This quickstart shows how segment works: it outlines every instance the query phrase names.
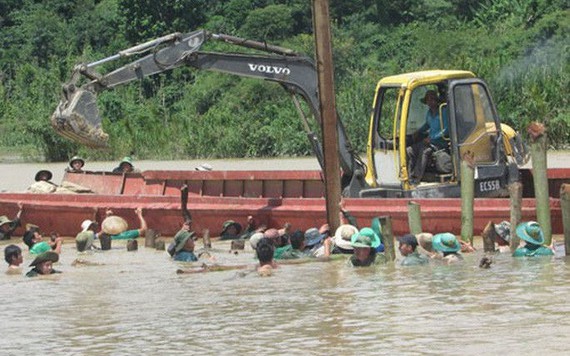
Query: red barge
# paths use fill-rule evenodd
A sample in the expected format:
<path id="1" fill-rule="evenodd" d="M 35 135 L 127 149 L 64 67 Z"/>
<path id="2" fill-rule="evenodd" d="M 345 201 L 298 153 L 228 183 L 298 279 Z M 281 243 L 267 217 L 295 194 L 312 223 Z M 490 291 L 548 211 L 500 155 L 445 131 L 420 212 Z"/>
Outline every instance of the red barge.
<path id="1" fill-rule="evenodd" d="M 81 222 L 86 219 L 102 221 L 106 208 L 110 208 L 129 222 L 129 226 L 138 226 L 134 208 L 142 207 L 149 227 L 158 231 L 164 236 L 173 236 L 181 225 L 180 189 L 185 183 L 189 188 L 188 207 L 192 214 L 196 232 L 209 228 L 211 236 L 219 236 L 223 221 L 231 219 L 244 224 L 248 215 L 254 215 L 258 223 L 278 227 L 289 221 L 295 228 L 304 229 L 326 222 L 324 187 L 321 171 L 150 171 L 140 173 L 118 174 L 106 172 L 66 173 L 62 180 L 90 188 L 94 194 L 62 194 L 0 193 L 0 208 L 3 214 L 14 216 L 17 211 L 17 203 L 21 201 L 26 205 L 22 217 L 23 222 L 37 224 L 46 232 L 56 231 L 63 236 L 75 236 L 80 229 Z M 360 225 L 366 225 L 373 217 L 387 215 L 391 216 L 394 233 L 398 235 L 408 232 L 407 206 L 409 201 L 418 202 L 421 207 L 423 230 L 431 232 L 447 231 L 459 234 L 461 229 L 461 200 L 457 198 L 435 198 L 423 199 L 401 198 L 345 198 L 346 206 L 358 220 Z M 475 198 L 474 219 L 475 233 L 479 234 L 489 220 L 496 221 L 509 220 L 510 213 L 509 198 Z M 563 232 L 559 193 L 562 183 L 570 183 L 570 168 L 548 169 L 553 234 L 559 234 Z M 534 220 L 536 208 L 533 196 L 532 171 L 521 170 L 523 185 L 522 220 Z"/>

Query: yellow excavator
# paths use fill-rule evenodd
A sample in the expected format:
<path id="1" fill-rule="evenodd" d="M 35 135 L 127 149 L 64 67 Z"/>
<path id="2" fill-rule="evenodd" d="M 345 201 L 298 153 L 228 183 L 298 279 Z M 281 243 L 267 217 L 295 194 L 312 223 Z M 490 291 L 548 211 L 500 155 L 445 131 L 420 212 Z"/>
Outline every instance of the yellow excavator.
<path id="1" fill-rule="evenodd" d="M 459 197 L 460 162 L 468 152 L 475 162 L 476 196 L 501 196 L 506 194 L 506 184 L 518 180 L 518 167 L 528 160 L 527 150 L 519 135 L 507 125 L 501 124 L 486 84 L 469 71 L 445 71 L 435 70 L 410 73 L 383 78 L 377 85 L 369 128 L 366 163 L 354 152 L 340 118 L 337 125 L 343 196 L 355 197 Z M 183 66 L 276 82 L 291 94 L 319 163 L 323 168 L 323 157 L 318 135 L 312 131 L 298 98 L 303 98 L 307 103 L 313 117 L 320 123 L 321 117 L 319 109 L 317 73 L 313 60 L 290 49 L 227 35 L 200 30 L 184 34 L 173 33 L 124 50 L 112 56 L 89 63 L 80 63 L 74 67 L 70 80 L 63 85 L 61 100 L 51 118 L 53 128 L 63 136 L 90 147 L 107 147 L 109 137 L 103 130 L 97 104 L 97 94 L 129 82 Z M 426 107 L 420 102 L 428 90 L 436 91 L 440 100 L 439 112 L 446 120 L 446 148 L 433 153 L 420 181 L 411 183 L 408 149 L 420 136 L 425 120 Z M 200 50 L 205 41 L 221 41 L 238 46 L 265 52 L 261 54 L 205 52 Z M 99 65 L 132 56 L 137 59 L 108 73 L 99 73 L 96 69 Z"/>

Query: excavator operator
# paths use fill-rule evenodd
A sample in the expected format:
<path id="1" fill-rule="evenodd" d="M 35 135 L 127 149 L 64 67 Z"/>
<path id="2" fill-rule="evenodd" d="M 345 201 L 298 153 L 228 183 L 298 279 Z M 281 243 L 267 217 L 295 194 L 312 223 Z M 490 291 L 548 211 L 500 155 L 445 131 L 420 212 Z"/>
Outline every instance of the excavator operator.
<path id="1" fill-rule="evenodd" d="M 448 124 L 447 109 L 445 106 L 442 111 L 443 120 L 440 120 L 439 106 L 440 102 L 437 92 L 434 90 L 428 90 L 420 101 L 428 106 L 428 110 L 426 113 L 426 123 L 416 132 L 426 137 L 416 142 L 407 149 L 410 177 L 410 184 L 414 185 L 418 185 L 422 179 L 427 165 L 434 152 L 448 148 L 448 142 L 443 138 L 448 136 Z M 443 128 L 440 126 L 443 121 Z"/>

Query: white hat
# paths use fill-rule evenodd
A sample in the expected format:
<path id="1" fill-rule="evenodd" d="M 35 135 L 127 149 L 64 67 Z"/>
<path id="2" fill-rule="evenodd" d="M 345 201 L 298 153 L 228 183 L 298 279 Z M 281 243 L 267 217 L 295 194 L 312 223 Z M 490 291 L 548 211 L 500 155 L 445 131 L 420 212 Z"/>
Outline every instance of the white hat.
<path id="1" fill-rule="evenodd" d="M 195 170 L 202 171 L 212 171 L 213 167 L 209 164 L 208 163 L 204 163 L 199 166 L 195 168 Z"/>
<path id="2" fill-rule="evenodd" d="M 263 238 L 264 238 L 264 234 L 261 232 L 257 232 L 252 235 L 249 240 L 251 246 L 253 250 L 256 250 L 257 245 L 259 241 Z"/>
<path id="3" fill-rule="evenodd" d="M 81 224 L 82 232 L 84 232 L 88 230 L 89 228 L 93 223 L 93 221 L 88 219 L 86 220 L 84 220 Z"/>
<path id="4" fill-rule="evenodd" d="M 358 229 L 354 225 L 345 224 L 340 226 L 339 226 L 335 232 L 334 238 L 334 242 L 336 246 L 342 249 L 349 250 L 353 250 L 351 243 L 351 239 L 352 235 L 358 233 Z"/>

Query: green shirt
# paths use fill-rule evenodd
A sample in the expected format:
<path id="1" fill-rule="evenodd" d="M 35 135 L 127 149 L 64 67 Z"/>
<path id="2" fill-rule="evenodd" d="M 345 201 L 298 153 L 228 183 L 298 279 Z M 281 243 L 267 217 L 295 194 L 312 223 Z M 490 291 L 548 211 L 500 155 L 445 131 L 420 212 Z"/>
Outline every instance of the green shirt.
<path id="1" fill-rule="evenodd" d="M 288 251 L 292 250 L 292 246 L 291 245 L 288 245 L 274 249 L 274 259 L 280 259 L 283 254 Z"/>
<path id="2" fill-rule="evenodd" d="M 44 240 L 33 245 L 31 249 L 30 248 L 30 253 L 33 254 L 38 255 L 45 252 L 50 251 L 51 251 L 51 246 L 46 242 Z"/>
<path id="3" fill-rule="evenodd" d="M 409 266 L 424 265 L 429 263 L 429 260 L 427 256 L 419 254 L 416 250 L 414 252 L 404 257 L 404 258 L 401 262 L 402 267 L 403 266 Z"/>
<path id="4" fill-rule="evenodd" d="M 285 251 L 280 255 L 280 259 L 296 259 L 314 257 L 309 253 L 295 249 L 290 249 L 286 251 Z"/>
<path id="5" fill-rule="evenodd" d="M 551 249 L 544 246 L 531 244 L 527 244 L 523 247 L 519 248 L 513 253 L 513 257 L 523 257 L 544 256 L 551 256 L 555 254 Z"/>
<path id="6" fill-rule="evenodd" d="M 137 230 L 128 230 L 116 235 L 112 235 L 111 238 L 113 240 L 122 240 L 135 239 L 139 237 L 140 235 L 138 228 Z"/>

